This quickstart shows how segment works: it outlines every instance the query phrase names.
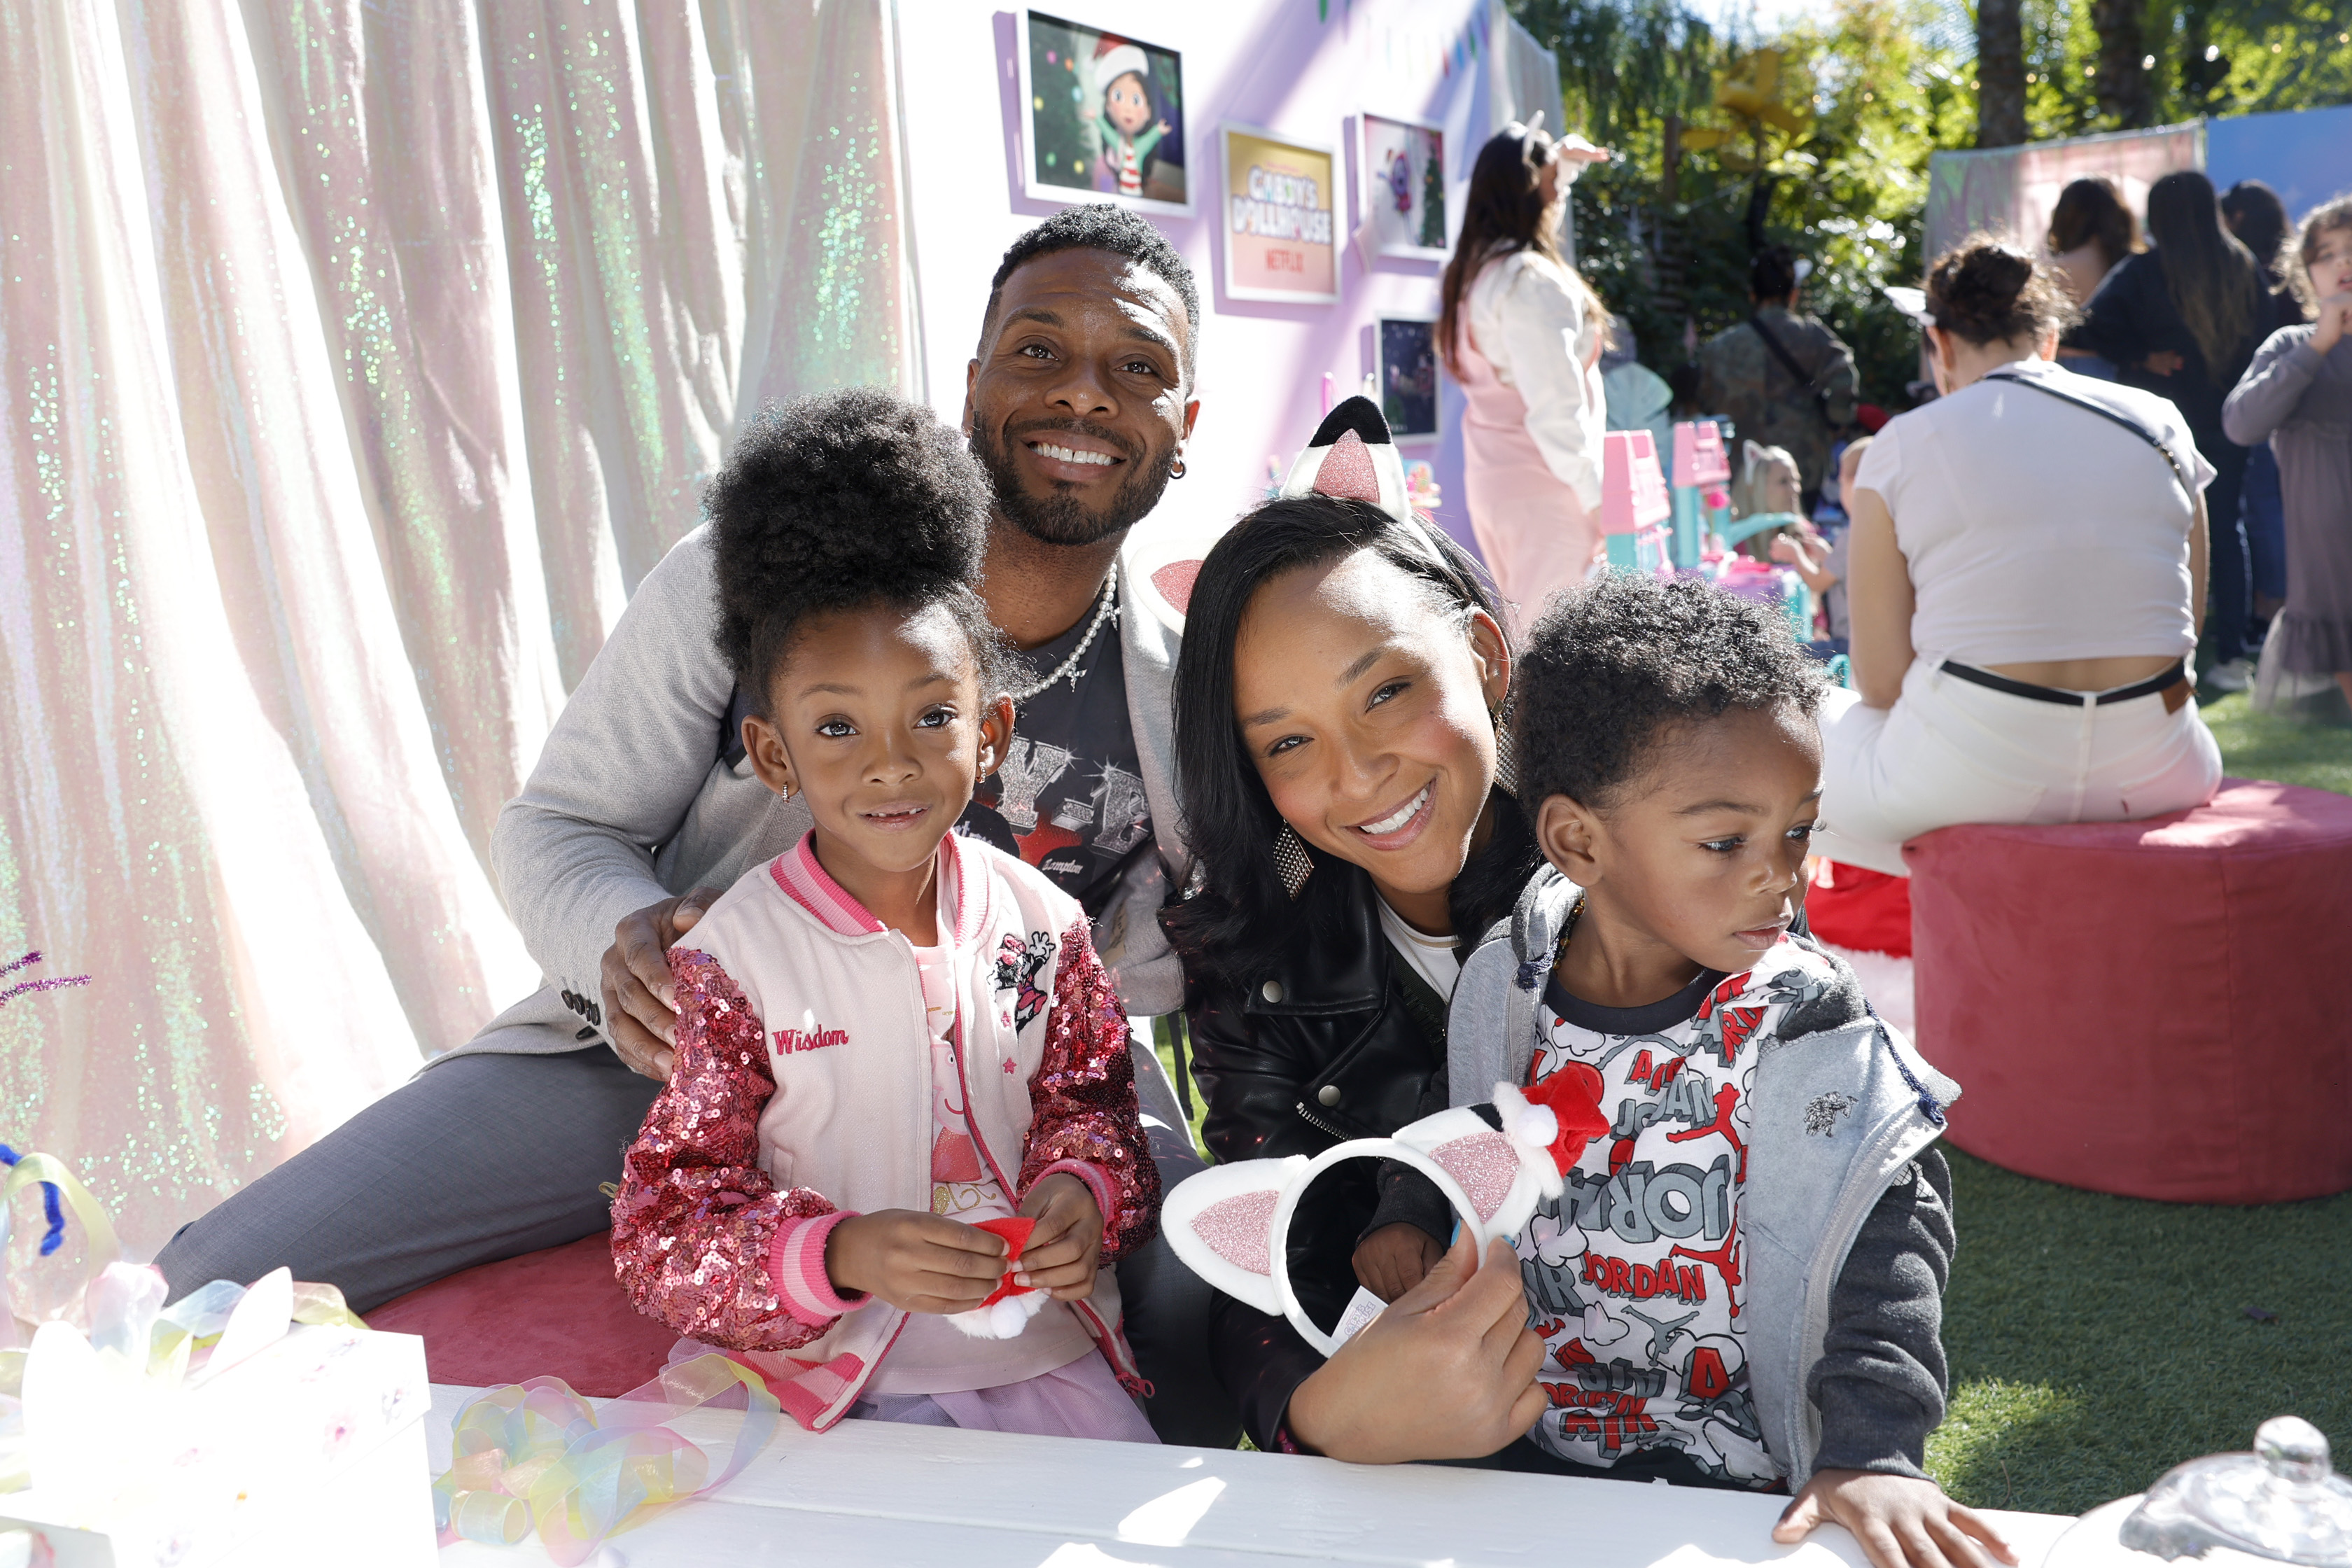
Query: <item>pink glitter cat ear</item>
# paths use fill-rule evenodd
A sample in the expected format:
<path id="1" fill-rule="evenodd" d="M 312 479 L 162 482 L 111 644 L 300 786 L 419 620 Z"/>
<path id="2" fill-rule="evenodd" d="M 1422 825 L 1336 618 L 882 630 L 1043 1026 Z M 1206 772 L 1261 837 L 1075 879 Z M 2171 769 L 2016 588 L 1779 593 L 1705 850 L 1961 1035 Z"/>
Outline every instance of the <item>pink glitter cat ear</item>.
<path id="1" fill-rule="evenodd" d="M 1268 1314 L 1280 1315 L 1285 1310 L 1272 1277 L 1271 1259 L 1275 1218 L 1287 1181 L 1308 1165 L 1305 1156 L 1281 1160 L 1260 1160 L 1211 1167 L 1182 1182 L 1166 1195 L 1161 1211 L 1161 1229 L 1181 1258 L 1213 1286 Z"/>
<path id="2" fill-rule="evenodd" d="M 1312 494 L 1370 502 L 1405 522 L 1413 517 L 1403 466 L 1381 408 L 1361 395 L 1348 398 L 1332 408 L 1296 461 L 1280 489 L 1286 499 Z"/>
<path id="3" fill-rule="evenodd" d="M 1525 1100 L 1518 1100 L 1517 1126 L 1491 1107 L 1457 1108 L 1437 1113 L 1401 1130 L 1394 1138 L 1345 1142 L 1316 1156 L 1247 1162 L 1213 1167 L 1182 1182 L 1166 1196 L 1161 1226 L 1177 1255 L 1209 1283 L 1263 1311 L 1286 1317 L 1309 1343 L 1328 1356 L 1338 1344 L 1299 1305 L 1288 1276 L 1287 1233 L 1298 1202 L 1318 1175 L 1349 1159 L 1393 1159 L 1419 1170 L 1444 1194 L 1481 1248 L 1492 1239 L 1512 1237 L 1526 1225 L 1539 1197 L 1559 1194 L 1563 1185 L 1549 1152 L 1555 1128 L 1549 1114 L 1530 1119 Z"/>

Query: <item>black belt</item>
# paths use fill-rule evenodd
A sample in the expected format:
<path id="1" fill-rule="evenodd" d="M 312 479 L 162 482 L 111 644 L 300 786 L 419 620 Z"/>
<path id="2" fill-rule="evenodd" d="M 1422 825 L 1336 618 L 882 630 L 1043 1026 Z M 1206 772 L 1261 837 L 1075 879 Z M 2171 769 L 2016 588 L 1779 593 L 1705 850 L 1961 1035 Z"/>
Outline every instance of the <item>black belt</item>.
<path id="1" fill-rule="evenodd" d="M 2073 707 L 2105 705 L 2160 694 L 2186 679 L 2185 672 L 2176 668 L 2137 683 L 2094 694 L 2078 693 L 2020 681 L 1948 659 L 1940 666 L 1942 672 L 1979 686 L 2025 699 Z"/>

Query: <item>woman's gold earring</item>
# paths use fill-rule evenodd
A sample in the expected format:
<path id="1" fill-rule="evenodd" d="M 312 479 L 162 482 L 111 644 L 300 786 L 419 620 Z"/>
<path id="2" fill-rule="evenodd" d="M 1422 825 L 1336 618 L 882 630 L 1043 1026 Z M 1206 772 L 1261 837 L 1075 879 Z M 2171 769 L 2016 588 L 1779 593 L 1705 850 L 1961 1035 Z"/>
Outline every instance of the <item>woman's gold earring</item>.
<path id="1" fill-rule="evenodd" d="M 1290 899 L 1294 901 L 1298 898 L 1313 869 L 1313 863 L 1303 842 L 1293 827 L 1286 821 L 1275 840 L 1273 858 L 1279 876 Z"/>

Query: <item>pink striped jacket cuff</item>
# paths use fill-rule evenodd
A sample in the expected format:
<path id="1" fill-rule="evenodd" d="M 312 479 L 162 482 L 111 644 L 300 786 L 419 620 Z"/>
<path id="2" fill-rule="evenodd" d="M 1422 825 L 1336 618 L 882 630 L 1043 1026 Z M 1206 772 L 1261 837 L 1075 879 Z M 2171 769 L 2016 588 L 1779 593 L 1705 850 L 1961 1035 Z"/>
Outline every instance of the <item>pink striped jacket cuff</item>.
<path id="1" fill-rule="evenodd" d="M 1087 1184 L 1096 1202 L 1107 1231 L 1114 1228 L 1117 1215 L 1118 1190 L 1108 1173 L 1096 1163 L 1073 1159 L 1056 1161 L 1038 1173 L 1036 1181 L 1041 1182 L 1047 1176 L 1057 1173 L 1071 1173 Z"/>
<path id="2" fill-rule="evenodd" d="M 832 1229 L 842 1221 L 857 1216 L 850 1211 L 838 1211 L 816 1216 L 787 1219 L 779 1225 L 770 1247 L 768 1265 L 780 1303 L 794 1318 L 811 1327 L 823 1328 L 835 1319 L 865 1304 L 870 1298 L 863 1293 L 843 1294 L 835 1289 L 825 1268 L 825 1247 Z"/>

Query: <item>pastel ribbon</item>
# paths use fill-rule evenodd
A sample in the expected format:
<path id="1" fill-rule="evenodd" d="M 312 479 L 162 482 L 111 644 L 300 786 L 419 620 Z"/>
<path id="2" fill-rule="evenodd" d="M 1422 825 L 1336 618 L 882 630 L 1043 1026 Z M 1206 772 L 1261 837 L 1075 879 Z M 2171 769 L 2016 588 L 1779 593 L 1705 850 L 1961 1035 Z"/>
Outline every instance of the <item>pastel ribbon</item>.
<path id="1" fill-rule="evenodd" d="M 735 1478 L 766 1442 L 778 1424 L 781 1405 L 756 1373 L 724 1355 L 708 1354 L 664 1369 L 658 1379 L 597 1408 L 558 1378 L 541 1377 L 484 1392 L 463 1405 L 454 1425 L 452 1466 L 433 1486 L 443 1543 L 459 1540 L 511 1547 L 535 1531 L 551 1560 L 568 1568 L 587 1561 L 608 1537 L 642 1524 L 666 1510 Z M 712 1474 L 710 1455 L 664 1424 L 740 1386 L 745 1392 L 745 1414 L 724 1463 Z"/>
<path id="2" fill-rule="evenodd" d="M 238 1335 L 247 1354 L 285 1333 L 288 1322 L 366 1328 L 332 1285 L 287 1281 L 282 1268 L 253 1288 L 217 1280 L 165 1308 L 166 1281 L 154 1268 L 121 1263 L 119 1238 L 104 1207 L 66 1165 L 50 1155 L 34 1152 L 17 1157 L 0 1187 L 0 1494 L 23 1489 L 30 1480 L 21 1395 L 29 1341 L 39 1323 L 16 1312 L 5 1264 L 8 1205 L 18 1193 L 37 1183 L 71 1210 L 86 1235 L 88 1263 L 80 1289 L 55 1316 L 82 1334 L 98 1352 L 166 1394 L 206 1371 L 243 1303 L 258 1290 L 283 1291 L 287 1316 L 262 1323 L 249 1313 Z M 271 1296 L 257 1296 L 256 1311 L 271 1308 Z M 45 1242 L 41 1257 L 57 1250 Z"/>

